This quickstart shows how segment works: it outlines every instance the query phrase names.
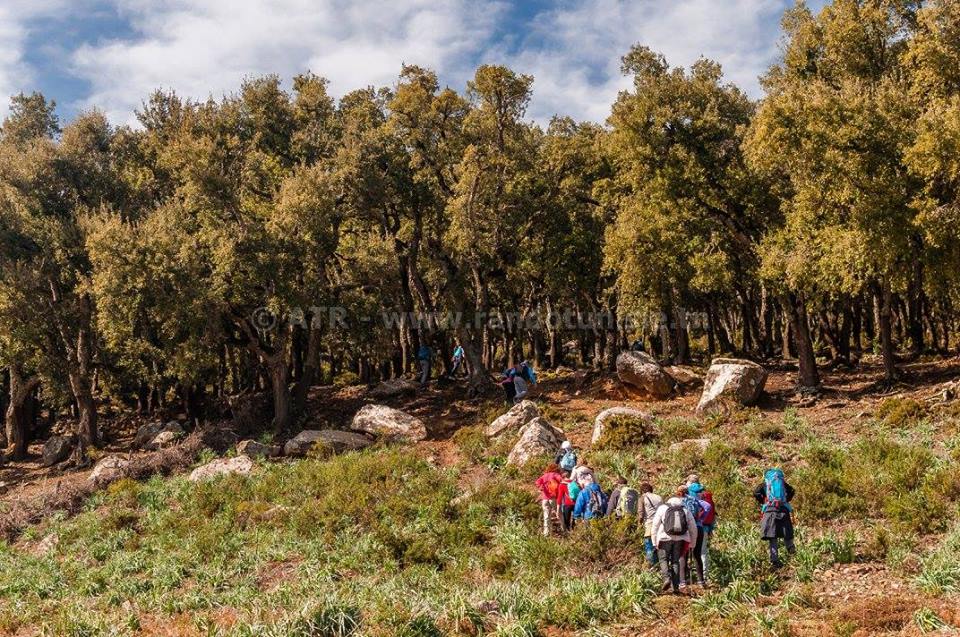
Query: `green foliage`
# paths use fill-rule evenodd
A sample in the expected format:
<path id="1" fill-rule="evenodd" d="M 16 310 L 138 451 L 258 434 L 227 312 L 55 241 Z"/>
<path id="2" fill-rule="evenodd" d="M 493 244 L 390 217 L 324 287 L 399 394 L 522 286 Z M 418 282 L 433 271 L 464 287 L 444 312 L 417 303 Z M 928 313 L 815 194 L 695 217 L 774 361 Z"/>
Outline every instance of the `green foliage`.
<path id="1" fill-rule="evenodd" d="M 877 407 L 875 417 L 890 427 L 903 428 L 914 426 L 927 416 L 927 408 L 918 400 L 911 398 L 890 397 L 883 400 Z"/>
<path id="2" fill-rule="evenodd" d="M 608 418 L 604 423 L 604 429 L 600 438 L 593 447 L 600 449 L 628 449 L 645 445 L 651 443 L 657 436 L 655 425 L 648 418 L 619 415 Z"/>

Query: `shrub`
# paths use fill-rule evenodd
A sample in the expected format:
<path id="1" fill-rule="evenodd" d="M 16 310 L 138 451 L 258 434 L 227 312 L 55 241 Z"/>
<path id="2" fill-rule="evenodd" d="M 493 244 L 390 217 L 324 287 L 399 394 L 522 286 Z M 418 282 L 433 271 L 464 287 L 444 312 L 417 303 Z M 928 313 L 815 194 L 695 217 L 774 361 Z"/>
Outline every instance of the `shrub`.
<path id="1" fill-rule="evenodd" d="M 353 386 L 360 384 L 360 378 L 356 373 L 349 371 L 342 371 L 335 376 L 333 380 L 333 385 L 338 388 Z"/>
<path id="2" fill-rule="evenodd" d="M 664 419 L 656 419 L 655 422 L 660 433 L 660 439 L 662 443 L 667 444 L 684 440 L 689 439 L 702 437 L 707 428 L 704 423 L 696 419 L 690 418 L 668 418 Z"/>
<path id="3" fill-rule="evenodd" d="M 482 461 L 487 447 L 487 438 L 480 427 L 462 427 L 455 432 L 452 438 L 453 442 L 457 445 L 463 455 L 473 462 L 478 463 Z"/>
<path id="4" fill-rule="evenodd" d="M 913 398 L 891 397 L 883 400 L 877 407 L 875 415 L 877 419 L 892 427 L 903 428 L 915 425 L 927 416 L 927 410 L 924 404 Z"/>
<path id="5" fill-rule="evenodd" d="M 596 446 L 602 449 L 628 449 L 645 445 L 653 441 L 656 437 L 656 432 L 653 422 L 646 418 L 626 415 L 616 415 L 605 420 L 603 432 Z"/>

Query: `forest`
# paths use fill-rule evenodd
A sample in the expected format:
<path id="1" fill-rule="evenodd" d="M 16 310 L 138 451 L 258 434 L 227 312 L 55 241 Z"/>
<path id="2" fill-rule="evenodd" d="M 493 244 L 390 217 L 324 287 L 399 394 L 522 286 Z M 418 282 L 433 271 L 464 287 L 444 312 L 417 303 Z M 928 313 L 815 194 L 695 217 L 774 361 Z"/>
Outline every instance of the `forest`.
<path id="1" fill-rule="evenodd" d="M 764 98 L 753 101 L 708 58 L 682 69 L 639 43 L 622 57 L 622 71 L 633 85 L 618 95 L 607 122 L 578 122 L 558 114 L 546 128 L 525 118 L 535 78 L 504 66 L 480 66 L 463 93 L 442 85 L 431 69 L 406 65 L 392 86 L 359 88 L 335 100 L 320 75 L 250 77 L 233 95 L 199 101 L 161 90 L 144 98 L 136 126 L 117 125 L 95 110 L 61 123 L 53 100 L 37 93 L 16 95 L 0 131 L 0 361 L 7 458 L 23 458 L 29 444 L 63 420 L 75 427 L 77 463 L 99 444 L 103 417 L 126 409 L 146 415 L 171 404 L 199 421 L 230 410 L 234 397 L 262 392 L 270 396 L 273 430 L 291 431 L 303 416 L 310 387 L 334 383 L 372 383 L 413 372 L 419 345 L 429 343 L 445 366 L 456 343 L 465 348 L 471 396 L 489 393 L 500 370 L 526 359 L 542 369 L 564 366 L 612 370 L 617 353 L 639 341 L 659 359 L 682 363 L 728 353 L 760 361 L 795 361 L 797 393 L 816 395 L 824 368 L 856 366 L 863 353 L 880 355 L 886 384 L 896 381 L 903 360 L 956 350 L 960 323 L 960 4 L 951 0 L 836 0 L 816 15 L 801 3 L 784 15 L 782 55 L 762 79 Z"/>

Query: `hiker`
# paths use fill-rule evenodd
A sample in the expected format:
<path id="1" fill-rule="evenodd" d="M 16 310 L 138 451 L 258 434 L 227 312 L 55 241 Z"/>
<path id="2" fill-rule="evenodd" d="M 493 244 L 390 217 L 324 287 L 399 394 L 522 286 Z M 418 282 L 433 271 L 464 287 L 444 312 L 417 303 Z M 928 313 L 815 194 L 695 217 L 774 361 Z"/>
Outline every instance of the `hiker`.
<path id="1" fill-rule="evenodd" d="M 703 521 L 708 513 L 712 513 L 712 505 L 699 497 L 705 490 L 699 482 L 694 482 L 686 487 L 687 494 L 684 500 L 684 505 L 693 517 L 697 531 L 697 538 L 690 548 L 688 555 L 692 555 L 698 583 L 706 588 L 705 569 L 703 556 L 706 533 L 703 529 Z M 688 568 L 685 568 L 684 575 L 685 581 L 689 584 L 691 580 Z"/>
<path id="2" fill-rule="evenodd" d="M 638 514 L 639 492 L 635 489 L 628 486 L 626 478 L 622 476 L 617 476 L 614 488 L 609 497 L 606 512 L 607 516 L 615 515 L 620 518 L 627 517 L 636 517 Z"/>
<path id="3" fill-rule="evenodd" d="M 634 340 L 631 346 L 631 351 L 636 352 L 644 352 L 645 350 L 642 338 L 638 338 Z"/>
<path id="4" fill-rule="evenodd" d="M 513 402 L 515 404 L 523 400 L 527 396 L 528 390 L 528 385 L 523 373 L 522 369 L 515 369 L 515 374 L 513 375 L 514 393 Z"/>
<path id="5" fill-rule="evenodd" d="M 710 506 L 698 522 L 699 527 L 703 534 L 702 543 L 702 548 L 700 554 L 700 560 L 702 564 L 704 582 L 709 582 L 709 546 L 716 523 L 717 512 L 713 499 L 712 493 L 701 485 L 699 474 L 690 474 L 687 478 L 687 483 L 688 493 L 692 487 L 697 493 L 698 498 Z M 700 488 L 694 487 L 695 484 Z"/>
<path id="6" fill-rule="evenodd" d="M 584 460 L 574 468 L 571 474 L 573 479 L 583 488 L 588 480 L 593 482 L 594 476 L 592 468 L 588 466 Z"/>
<path id="7" fill-rule="evenodd" d="M 418 349 L 416 358 L 420 366 L 420 387 L 425 388 L 430 379 L 433 353 L 432 349 L 426 341 L 423 341 Z"/>
<path id="8" fill-rule="evenodd" d="M 525 360 L 519 365 L 519 373 L 527 383 L 533 385 L 537 384 L 536 372 L 532 364 L 529 361 Z"/>
<path id="9" fill-rule="evenodd" d="M 562 528 L 565 533 L 569 533 L 573 528 L 573 512 L 580 489 L 578 484 L 572 480 L 570 471 L 561 468 L 560 472 L 563 478 L 557 497 L 557 504 Z"/>
<path id="10" fill-rule="evenodd" d="M 564 478 L 559 472 L 560 470 L 556 464 L 551 463 L 546 468 L 544 473 L 536 480 L 536 486 L 539 492 L 543 516 L 543 536 L 550 536 L 552 522 L 558 519 L 557 510 L 557 501 L 560 488 Z"/>
<path id="11" fill-rule="evenodd" d="M 664 503 L 660 496 L 653 492 L 653 487 L 648 483 L 642 483 L 641 488 L 640 516 L 644 525 L 644 539 L 645 551 L 648 562 L 651 566 L 655 566 L 658 562 L 658 556 L 653 542 L 652 535 L 653 520 L 659 507 Z"/>
<path id="12" fill-rule="evenodd" d="M 571 440 L 564 440 L 561 445 L 561 447 L 555 458 L 555 462 L 560 468 L 572 473 L 578 464 L 577 455 L 572 446 Z"/>
<path id="13" fill-rule="evenodd" d="M 603 492 L 598 483 L 594 481 L 592 474 L 583 478 L 584 483 L 576 501 L 573 514 L 574 520 L 582 520 L 587 521 L 603 517 L 606 510 L 607 497 Z"/>
<path id="14" fill-rule="evenodd" d="M 673 594 L 678 594 L 683 586 L 682 577 L 684 562 L 683 555 L 686 550 L 696 542 L 696 523 L 690 512 L 684 505 L 685 489 L 681 487 L 673 496 L 659 506 L 653 520 L 651 532 L 654 544 L 658 550 L 664 593 L 672 588 Z"/>
<path id="15" fill-rule="evenodd" d="M 782 564 L 779 555 L 779 539 L 782 538 L 788 553 L 793 556 L 796 550 L 794 542 L 794 531 L 791 514 L 793 509 L 790 503 L 794 495 L 794 489 L 786 481 L 782 470 L 775 468 L 771 468 L 764 474 L 764 482 L 755 489 L 754 496 L 761 508 L 761 516 L 760 527 L 761 537 L 769 542 L 770 561 L 773 568 L 780 568 Z"/>
<path id="16" fill-rule="evenodd" d="M 507 404 L 510 405 L 514 404 L 514 398 L 516 394 L 516 390 L 513 378 L 516 372 L 514 368 L 509 368 L 503 372 L 503 378 L 500 383 L 504 390 Z"/>
<path id="17" fill-rule="evenodd" d="M 463 362 L 465 354 L 463 348 L 458 341 L 455 341 L 456 344 L 452 356 L 452 367 L 449 376 L 452 380 L 456 375 Z"/>

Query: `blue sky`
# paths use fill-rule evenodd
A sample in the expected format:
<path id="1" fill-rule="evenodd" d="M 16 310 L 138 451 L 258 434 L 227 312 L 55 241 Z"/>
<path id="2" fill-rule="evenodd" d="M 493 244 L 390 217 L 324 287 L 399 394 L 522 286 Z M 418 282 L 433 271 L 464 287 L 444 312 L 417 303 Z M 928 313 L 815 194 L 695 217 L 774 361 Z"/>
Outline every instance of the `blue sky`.
<path id="1" fill-rule="evenodd" d="M 329 79 L 334 95 L 368 85 L 393 84 L 403 61 L 436 69 L 443 82 L 460 90 L 479 63 L 502 63 L 536 78 L 529 116 L 543 123 L 556 113 L 602 122 L 617 91 L 628 86 L 619 73 L 619 57 L 636 41 L 663 52 L 671 64 L 686 66 L 702 55 L 721 62 L 728 78 L 756 97 L 761 95 L 757 77 L 777 58 L 780 16 L 794 0 L 529 0 L 521 3 L 496 0 L 137 0 L 0 0 L 0 94 L 38 90 L 55 100 L 64 120 L 85 109 L 100 108 L 116 123 L 134 123 L 134 112 L 151 90 L 163 87 L 194 98 L 218 97 L 234 91 L 244 78 L 273 72 L 286 79 L 308 69 Z M 810 7 L 818 10 L 826 0 L 813 0 Z"/>

